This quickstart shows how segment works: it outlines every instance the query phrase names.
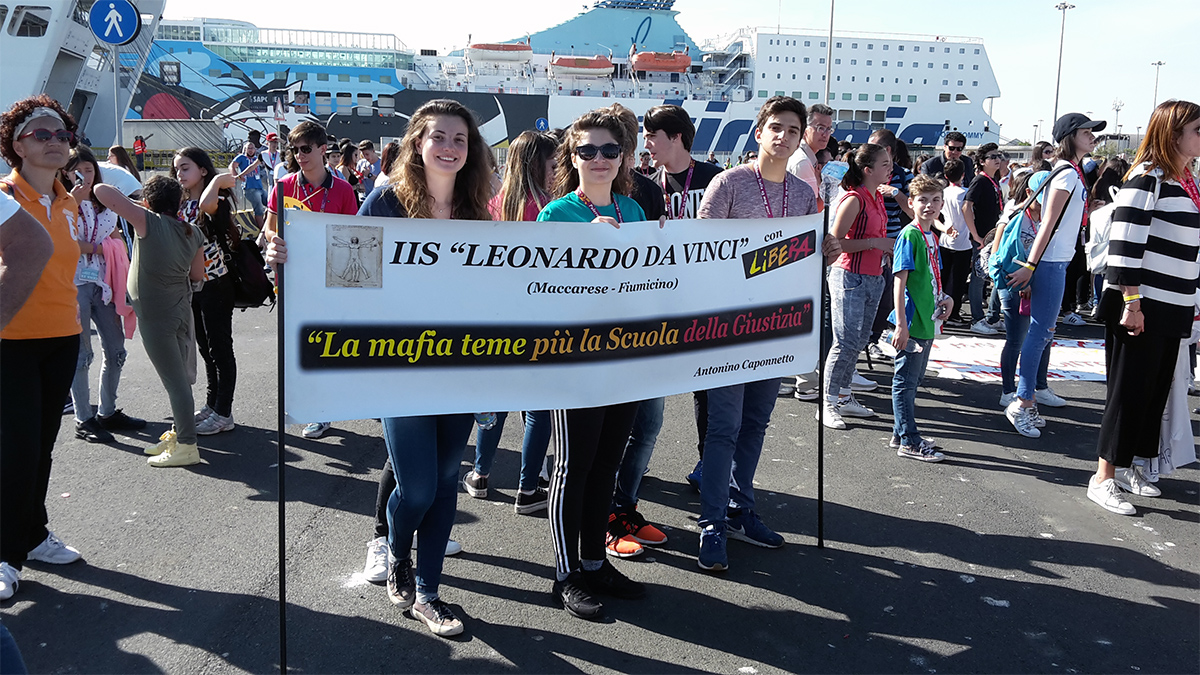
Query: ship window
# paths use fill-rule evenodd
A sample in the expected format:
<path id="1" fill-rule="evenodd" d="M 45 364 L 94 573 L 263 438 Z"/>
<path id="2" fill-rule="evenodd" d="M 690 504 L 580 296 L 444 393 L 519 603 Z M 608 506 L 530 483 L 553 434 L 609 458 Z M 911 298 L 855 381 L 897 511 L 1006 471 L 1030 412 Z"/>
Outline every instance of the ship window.
<path id="1" fill-rule="evenodd" d="M 798 91 L 794 91 L 790 94 L 792 98 L 798 99 L 802 98 L 803 94 L 803 93 Z"/>
<path id="2" fill-rule="evenodd" d="M 758 97 L 761 98 L 767 98 L 768 94 L 767 90 L 759 90 L 758 93 Z"/>
<path id="3" fill-rule="evenodd" d="M 13 9 L 14 19 L 9 28 L 9 34 L 19 37 L 41 37 L 46 34 L 52 15 L 51 7 L 39 6 L 30 6 L 18 5 Z"/>
<path id="4" fill-rule="evenodd" d="M 295 75 L 295 80 L 300 81 L 306 81 L 308 78 L 308 73 L 304 72 L 296 72 Z"/>
<path id="5" fill-rule="evenodd" d="M 869 50 L 873 50 L 873 45 L 872 43 L 868 43 L 867 48 Z"/>
<path id="6" fill-rule="evenodd" d="M 336 109 L 340 111 L 351 108 L 353 105 L 353 98 L 351 93 L 347 92 L 337 92 L 335 95 L 335 101 Z"/>
<path id="7" fill-rule="evenodd" d="M 825 41 L 821 41 L 819 44 L 819 45 L 821 48 L 825 48 L 827 45 Z"/>
<path id="8" fill-rule="evenodd" d="M 856 77 L 854 76 L 853 77 L 852 75 L 851 80 L 853 83 L 856 79 Z"/>
<path id="9" fill-rule="evenodd" d="M 875 94 L 875 101 L 881 102 L 885 100 L 885 95 L 883 94 Z"/>
<path id="10" fill-rule="evenodd" d="M 819 64 L 824 64 L 826 63 L 826 59 L 824 57 L 820 57 L 822 58 L 819 58 Z"/>
<path id="11" fill-rule="evenodd" d="M 951 48 L 948 47 L 944 48 L 944 53 L 950 53 L 950 49 Z"/>
<path id="12" fill-rule="evenodd" d="M 964 68 L 964 64 L 960 64 L 962 63 L 958 64 L 958 70 L 963 70 Z"/>
<path id="13" fill-rule="evenodd" d="M 944 63 L 943 65 L 943 69 L 949 69 L 949 65 L 948 63 Z"/>
<path id="14" fill-rule="evenodd" d="M 886 67 L 887 65 L 888 67 L 888 62 L 886 61 L 882 61 L 882 66 Z"/>
<path id="15" fill-rule="evenodd" d="M 939 96 L 939 103 L 951 102 L 951 95 L 948 93 L 940 93 Z"/>
<path id="16" fill-rule="evenodd" d="M 904 62 L 902 61 L 898 61 L 897 64 L 898 67 L 902 67 L 904 66 Z"/>
<path id="17" fill-rule="evenodd" d="M 912 103 L 916 103 L 917 101 L 917 96 L 915 95 L 908 95 L 907 98 L 907 102 Z"/>
<path id="18" fill-rule="evenodd" d="M 961 54 L 965 54 L 965 49 L 961 48 L 959 50 L 960 55 Z"/>
<path id="19" fill-rule="evenodd" d="M 781 79 L 781 74 L 777 73 L 777 79 Z"/>
<path id="20" fill-rule="evenodd" d="M 863 93 L 859 93 L 858 100 L 862 101 L 866 101 L 870 99 L 869 98 L 868 94 Z"/>
<path id="21" fill-rule="evenodd" d="M 295 99 L 293 103 L 293 108 L 296 113 L 301 114 L 309 114 L 309 93 L 307 92 L 300 91 L 296 92 Z"/>
<path id="22" fill-rule="evenodd" d="M 285 80 L 288 74 L 284 71 L 276 71 L 274 74 L 274 79 L 279 80 Z"/>
<path id="23" fill-rule="evenodd" d="M 969 98 L 965 94 L 959 93 L 955 97 L 955 102 L 961 104 L 969 104 L 970 102 Z"/>
<path id="24" fill-rule="evenodd" d="M 835 46 L 837 47 L 835 48 L 842 48 L 842 44 L 841 42 L 837 42 Z"/>
<path id="25" fill-rule="evenodd" d="M 913 64 L 912 64 L 914 68 L 918 68 L 919 66 L 919 62 L 914 61 Z"/>
<path id="26" fill-rule="evenodd" d="M 252 71 L 252 79 L 265 79 L 265 71 Z"/>
<path id="27" fill-rule="evenodd" d="M 349 82 L 350 80 L 349 74 L 339 74 L 338 77 L 338 81 L 341 82 Z"/>
<path id="28" fill-rule="evenodd" d="M 898 45 L 898 50 L 900 51 L 904 51 L 904 46 L 902 45 Z"/>
<path id="29" fill-rule="evenodd" d="M 834 60 L 835 65 L 840 65 L 841 63 L 841 59 L 839 58 Z"/>
<path id="30" fill-rule="evenodd" d="M 371 116 L 373 113 L 373 99 L 371 94 L 367 93 L 358 93 L 356 102 L 357 106 L 356 113 L 360 116 Z"/>
<path id="31" fill-rule="evenodd" d="M 924 79 L 923 82 L 924 85 L 926 85 L 928 84 L 928 80 L 926 79 Z"/>
<path id="32" fill-rule="evenodd" d="M 808 57 L 804 57 L 803 60 L 804 63 L 808 63 L 810 62 L 810 58 Z"/>
<path id="33" fill-rule="evenodd" d="M 867 60 L 866 64 L 867 66 L 871 66 L 872 64 L 872 60 Z"/>
<path id="34" fill-rule="evenodd" d="M 979 66 L 977 65 L 973 65 L 973 70 L 977 71 L 979 70 Z"/>
<path id="35" fill-rule="evenodd" d="M 838 117 L 839 121 L 852 121 L 854 116 L 854 110 L 838 110 Z"/>
<path id="36" fill-rule="evenodd" d="M 892 96 L 891 94 L 891 101 L 894 102 L 900 102 L 901 100 L 901 96 L 897 94 L 893 94 Z"/>
<path id="37" fill-rule="evenodd" d="M 796 78 L 796 74 L 792 74 L 792 79 L 795 80 Z M 679 81 L 676 79 L 672 81 Z M 677 74 L 673 74 L 676 75 L 677 78 Z"/>
<path id="38" fill-rule="evenodd" d="M 942 85 L 944 86 L 948 86 L 948 80 L 942 80 Z"/>
<path id="39" fill-rule="evenodd" d="M 784 96 L 785 94 L 785 92 L 781 90 L 777 90 L 776 92 L 775 90 L 775 96 Z"/>
<path id="40" fill-rule="evenodd" d="M 395 106 L 394 97 L 390 95 L 380 95 L 378 98 L 379 111 L 381 115 L 387 117 L 394 116 L 394 112 Z"/>
<path id="41" fill-rule="evenodd" d="M 320 81 L 329 81 L 329 73 L 317 73 L 317 80 Z"/>
<path id="42" fill-rule="evenodd" d="M 883 50 L 889 50 L 889 46 L 888 44 L 884 44 L 882 47 Z"/>
<path id="43" fill-rule="evenodd" d="M 842 96 L 842 100 L 852 100 L 853 96 L 849 93 L 843 93 Z"/>
<path id="44" fill-rule="evenodd" d="M 857 60 L 855 59 L 851 59 L 850 64 L 853 65 L 857 65 Z"/>
<path id="45" fill-rule="evenodd" d="M 871 122 L 884 122 L 886 119 L 886 111 L 880 110 L 875 111 L 871 111 Z"/>
<path id="46" fill-rule="evenodd" d="M 978 81 L 973 81 L 972 86 L 978 86 Z"/>
<path id="47" fill-rule="evenodd" d="M 918 45 L 913 46 L 913 52 L 919 52 L 920 50 L 920 46 Z"/>
<path id="48" fill-rule="evenodd" d="M 958 80 L 957 82 L 957 86 L 963 86 L 963 80 Z"/>
<path id="49" fill-rule="evenodd" d="M 857 49 L 858 47 L 858 43 L 852 43 L 851 49 Z"/>
<path id="50" fill-rule="evenodd" d="M 836 77 L 836 81 L 839 81 L 840 83 L 841 77 L 840 75 L 839 75 L 837 76 Z"/>
<path id="51" fill-rule="evenodd" d="M 233 69 L 231 72 L 231 77 L 239 78 L 244 77 L 244 72 L 239 69 Z"/>
<path id="52" fill-rule="evenodd" d="M 359 82 L 362 83 L 367 83 L 371 82 L 371 76 L 369 75 L 360 75 L 359 78 Z"/>
<path id="53" fill-rule="evenodd" d="M 211 77 L 221 77 L 222 74 L 220 69 L 209 69 L 207 74 Z"/>
<path id="54" fill-rule="evenodd" d="M 870 115 L 869 111 L 861 110 L 855 110 L 855 121 L 860 121 L 864 122 L 870 120 Z"/>
<path id="55" fill-rule="evenodd" d="M 332 96 L 330 92 L 315 92 L 315 100 L 314 113 L 318 115 L 328 115 L 332 113 Z"/>
<path id="56" fill-rule="evenodd" d="M 388 75 L 381 75 L 378 81 L 382 84 L 392 84 L 392 77 Z"/>
<path id="57" fill-rule="evenodd" d="M 977 48 L 973 50 L 975 55 L 979 55 L 980 53 L 980 49 Z"/>
<path id="58" fill-rule="evenodd" d="M 928 68 L 931 68 L 931 70 L 934 66 L 935 65 L 931 62 L 928 63 Z"/>
<path id="59" fill-rule="evenodd" d="M 808 97 L 810 99 L 818 99 L 819 97 L 819 93 L 817 92 L 809 92 Z"/>
<path id="60" fill-rule="evenodd" d="M 806 40 L 804 43 L 805 48 L 806 47 L 810 47 L 811 45 L 811 41 Z"/>
<path id="61" fill-rule="evenodd" d="M 811 74 L 808 74 L 807 76 L 807 80 L 811 80 L 812 78 Z"/>

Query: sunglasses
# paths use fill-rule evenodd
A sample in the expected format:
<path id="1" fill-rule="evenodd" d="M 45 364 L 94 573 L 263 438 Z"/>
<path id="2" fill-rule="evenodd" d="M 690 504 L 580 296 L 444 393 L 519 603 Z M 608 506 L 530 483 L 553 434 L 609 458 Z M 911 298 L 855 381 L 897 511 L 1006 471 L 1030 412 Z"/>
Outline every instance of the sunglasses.
<path id="1" fill-rule="evenodd" d="M 75 139 L 75 134 L 69 130 L 61 129 L 56 131 L 40 128 L 21 134 L 16 140 L 22 140 L 31 136 L 36 140 L 40 142 L 47 142 L 54 139 L 64 143 L 72 143 Z"/>
<path id="2" fill-rule="evenodd" d="M 985 160 L 1000 160 L 1005 159 L 1005 155 L 1001 154 L 990 154 L 984 157 Z"/>
<path id="3" fill-rule="evenodd" d="M 950 152 L 962 152 L 966 146 L 951 146 L 947 145 L 946 150 Z"/>
<path id="4" fill-rule="evenodd" d="M 305 154 L 306 155 L 311 153 L 318 148 L 323 146 L 315 146 L 307 144 L 306 145 L 292 146 L 293 150 L 301 154 Z"/>
<path id="5" fill-rule="evenodd" d="M 594 159 L 598 153 L 603 155 L 607 159 L 614 160 L 621 156 L 621 146 L 615 143 L 607 143 L 598 147 L 594 145 L 590 144 L 581 145 L 575 149 L 575 154 L 581 159 L 585 161 L 589 161 Z"/>

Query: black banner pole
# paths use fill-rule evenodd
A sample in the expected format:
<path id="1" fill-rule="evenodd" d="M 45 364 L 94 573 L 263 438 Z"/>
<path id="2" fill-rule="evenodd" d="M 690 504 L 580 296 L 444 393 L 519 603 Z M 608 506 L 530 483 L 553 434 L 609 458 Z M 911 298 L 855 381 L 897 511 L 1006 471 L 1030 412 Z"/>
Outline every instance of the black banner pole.
<path id="1" fill-rule="evenodd" d="M 286 528 L 285 461 L 286 446 L 285 431 L 285 363 L 284 359 L 285 325 L 284 321 L 285 303 L 279 289 L 283 287 L 284 273 L 284 265 L 276 265 L 275 274 L 275 287 L 277 300 L 277 461 L 278 501 L 278 534 L 279 602 L 279 643 L 280 673 L 287 673 L 286 589 L 286 547 L 285 542 Z M 275 189 L 277 215 L 276 220 L 276 233 L 282 237 L 287 218 L 280 188 L 277 182 Z"/>
<path id="2" fill-rule="evenodd" d="M 824 385 L 825 357 L 827 352 L 825 324 L 825 317 L 828 310 L 828 293 L 824 254 L 822 253 L 819 267 L 821 294 L 821 314 L 818 326 L 819 334 L 819 356 L 817 369 L 818 379 L 818 437 L 817 441 L 818 455 L 817 461 L 818 477 L 817 530 L 818 548 L 824 548 L 824 442 L 825 438 L 824 411 L 825 394 Z M 824 237 L 828 237 L 830 212 L 828 203 L 824 211 Z"/>

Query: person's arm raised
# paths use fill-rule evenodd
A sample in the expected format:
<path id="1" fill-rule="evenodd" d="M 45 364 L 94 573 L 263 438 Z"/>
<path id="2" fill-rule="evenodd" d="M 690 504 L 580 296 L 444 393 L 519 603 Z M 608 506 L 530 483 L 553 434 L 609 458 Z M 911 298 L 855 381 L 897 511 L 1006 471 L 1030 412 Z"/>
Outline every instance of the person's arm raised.
<path id="1" fill-rule="evenodd" d="M 106 184 L 96 184 L 93 189 L 93 195 L 106 207 L 128 222 L 134 229 L 138 237 L 145 237 L 147 230 L 146 217 L 147 209 L 131 200 L 114 187 Z"/>

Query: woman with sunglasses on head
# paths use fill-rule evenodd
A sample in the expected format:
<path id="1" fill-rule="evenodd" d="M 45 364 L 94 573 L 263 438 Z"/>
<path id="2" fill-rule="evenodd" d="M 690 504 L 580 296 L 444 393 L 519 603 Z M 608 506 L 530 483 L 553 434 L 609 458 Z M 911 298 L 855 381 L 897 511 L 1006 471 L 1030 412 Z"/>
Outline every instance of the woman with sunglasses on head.
<path id="1" fill-rule="evenodd" d="M 1106 277 L 1099 311 L 1106 324 L 1107 397 L 1098 440 L 1098 468 L 1088 483 L 1087 497 L 1107 510 L 1127 516 L 1136 513 L 1117 487 L 1146 498 L 1158 496 L 1162 491 L 1151 481 L 1195 460 L 1195 448 L 1189 424 L 1175 448 L 1170 437 L 1160 437 L 1168 397 L 1183 398 L 1182 405 L 1173 405 L 1167 417 L 1187 416 L 1186 391 L 1192 380 L 1187 355 L 1180 353 L 1180 346 L 1194 331 L 1200 272 L 1200 190 L 1193 169 L 1200 152 L 1200 104 L 1170 99 L 1155 108 L 1124 186 L 1117 195 L 1106 259 Z"/>
<path id="2" fill-rule="evenodd" d="M 1008 286 L 1016 291 L 1028 289 L 1030 298 L 1030 325 L 1021 349 L 1016 397 L 1006 408 L 1006 416 L 1020 435 L 1032 438 L 1040 438 L 1041 432 L 1037 424 L 1041 418 L 1035 407 L 1037 403 L 1059 408 L 1066 403 L 1049 388 L 1037 389 L 1037 375 L 1043 352 L 1052 342 L 1065 287 L 1067 268 L 1075 254 L 1081 228 L 1087 217 L 1089 196 L 1080 162 L 1096 145 L 1095 131 L 1103 130 L 1107 122 L 1094 121 L 1079 113 L 1068 113 L 1057 120 L 1053 129 L 1054 139 L 1059 143 L 1056 154 L 1058 158 L 1043 196 L 1042 223 L 1034 240 L 1027 250 L 1027 260 L 1015 262 L 1021 267 L 1009 276 Z"/>
<path id="3" fill-rule="evenodd" d="M 0 117 L 0 155 L 14 170 L 0 181 L 0 190 L 18 201 L 22 209 L 38 221 L 53 241 L 53 253 L 24 305 L 0 331 L 0 523 L 0 600 L 11 597 L 20 580 L 20 572 L 27 558 L 61 565 L 79 560 L 81 554 L 49 532 L 45 501 L 51 469 L 52 451 L 62 419 L 62 406 L 67 397 L 77 365 L 81 329 L 75 275 L 81 248 L 74 238 L 79 205 L 57 178 L 59 171 L 68 163 L 70 149 L 75 143 L 76 121 L 55 101 L 44 94 L 19 101 Z"/>
<path id="4" fill-rule="evenodd" d="M 555 465 L 551 481 L 549 514 L 556 564 L 555 598 L 571 615 L 588 620 L 600 620 L 604 613 L 603 605 L 593 597 L 593 593 L 636 599 L 646 595 L 644 586 L 625 577 L 606 558 L 606 536 L 617 471 L 638 410 L 638 401 L 595 408 L 553 411 Z M 619 117 L 606 111 L 591 111 L 573 122 L 559 148 L 555 192 L 560 197 L 546 205 L 537 220 L 559 223 L 603 223 L 619 228 L 621 223 L 642 221 L 645 217 L 641 207 L 629 196 L 631 175 L 622 168 L 625 129 Z"/>
<path id="5" fill-rule="evenodd" d="M 71 391 L 76 421 L 75 437 L 94 443 L 108 443 L 114 441 L 111 430 L 137 430 L 146 427 L 146 420 L 130 417 L 116 407 L 117 390 L 126 356 L 125 345 L 126 333 L 118 307 L 126 307 L 126 281 L 129 270 L 129 257 L 119 230 L 117 214 L 102 205 L 93 195 L 93 186 L 103 182 L 102 170 L 90 149 L 82 145 L 75 148 L 61 178 L 80 206 L 76 229 L 81 253 L 75 274 L 81 322 L 89 331 L 81 336 L 79 357 Z M 99 407 L 94 416 L 90 402 L 89 372 L 93 357 L 89 329 L 93 322 L 100 337 L 103 358 L 100 373 Z M 127 308 L 126 315 L 132 315 L 132 308 Z M 132 338 L 132 324 L 128 332 Z"/>

